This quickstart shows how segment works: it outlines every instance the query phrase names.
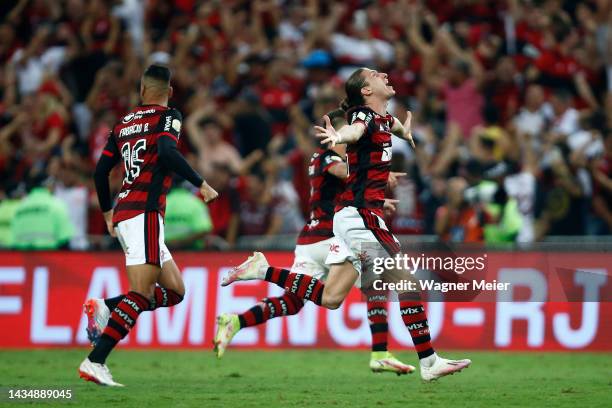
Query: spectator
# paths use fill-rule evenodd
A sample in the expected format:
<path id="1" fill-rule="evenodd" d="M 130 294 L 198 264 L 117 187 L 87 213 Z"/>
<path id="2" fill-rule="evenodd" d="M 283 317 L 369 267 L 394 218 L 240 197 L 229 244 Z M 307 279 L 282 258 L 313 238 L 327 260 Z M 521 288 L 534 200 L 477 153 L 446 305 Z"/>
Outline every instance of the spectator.
<path id="1" fill-rule="evenodd" d="M 593 160 L 591 164 L 591 169 L 595 183 L 595 191 L 593 199 L 593 206 L 595 214 L 599 216 L 601 221 L 595 227 L 595 234 L 612 234 L 612 131 L 608 131 L 605 140 L 605 152 L 602 158 Z"/>
<path id="2" fill-rule="evenodd" d="M 11 240 L 14 248 L 21 249 L 32 249 L 45 250 L 67 248 L 70 240 L 74 234 L 74 229 L 68 215 L 68 209 L 64 203 L 52 195 L 48 187 L 40 185 L 34 187 L 22 201 L 16 209 L 11 224 Z"/>
<path id="3" fill-rule="evenodd" d="M 240 200 L 240 217 L 239 230 L 241 235 L 251 235 L 272 236 L 278 233 L 282 229 L 283 219 L 279 212 L 278 202 L 272 194 L 272 187 L 269 180 L 261 173 L 255 173 L 246 176 L 245 184 L 242 190 Z"/>
<path id="4" fill-rule="evenodd" d="M 167 197 L 165 220 L 165 238 L 169 247 L 187 249 L 201 249 L 205 246 L 203 238 L 212 230 L 212 223 L 206 205 L 190 191 L 186 188 L 179 185 L 171 189 Z"/>
<path id="5" fill-rule="evenodd" d="M 9 248 L 13 246 L 11 228 L 11 223 L 16 211 L 20 204 L 20 199 L 16 197 L 18 192 L 11 188 L 9 191 L 0 191 L 0 248 Z"/>
<path id="6" fill-rule="evenodd" d="M 209 184 L 220 194 L 217 199 L 208 204 L 208 207 L 213 226 L 213 234 L 223 239 L 230 248 L 235 244 L 239 233 L 240 213 L 240 194 L 238 188 L 238 180 L 234 178 L 230 167 L 225 164 L 218 163 L 213 166 L 215 177 L 209 180 Z"/>
<path id="7" fill-rule="evenodd" d="M 50 172 L 57 180 L 54 187 L 53 193 L 54 197 L 60 200 L 69 211 L 68 216 L 74 232 L 70 240 L 69 249 L 83 250 L 89 247 L 87 232 L 87 219 L 89 204 L 89 191 L 81 179 L 78 169 L 73 164 L 65 162 L 61 163 L 57 158 L 50 167 L 57 167 L 57 170 L 50 170 Z"/>
<path id="8" fill-rule="evenodd" d="M 446 204 L 438 208 L 436 215 L 435 226 L 436 233 L 443 242 L 466 243 L 477 243 L 483 241 L 483 232 L 481 223 L 477 212 L 466 200 L 464 195 L 468 185 L 466 180 L 462 178 L 454 178 L 448 181 L 448 189 L 446 199 Z"/>
<path id="9" fill-rule="evenodd" d="M 196 147 L 198 154 L 199 169 L 205 179 L 210 179 L 214 178 L 213 167 L 220 164 L 227 164 L 233 173 L 238 174 L 242 172 L 243 161 L 237 149 L 229 143 L 223 140 L 223 129 L 220 122 L 222 119 L 226 122 L 231 120 L 223 117 L 212 104 L 209 104 L 197 109 L 189 115 L 185 125 L 192 145 Z"/>

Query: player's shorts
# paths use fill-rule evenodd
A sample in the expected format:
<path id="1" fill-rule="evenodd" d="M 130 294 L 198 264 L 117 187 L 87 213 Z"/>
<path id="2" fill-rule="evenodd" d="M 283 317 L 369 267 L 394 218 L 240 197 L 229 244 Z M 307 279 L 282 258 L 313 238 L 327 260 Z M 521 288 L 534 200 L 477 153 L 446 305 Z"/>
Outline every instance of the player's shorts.
<path id="1" fill-rule="evenodd" d="M 117 235 L 125 254 L 127 266 L 149 264 L 160 266 L 173 258 L 164 242 L 164 226 L 162 216 L 157 212 L 145 212 L 134 217 L 118 223 L 115 229 Z"/>
<path id="2" fill-rule="evenodd" d="M 331 248 L 335 245 L 336 239 L 333 237 L 315 243 L 303 245 L 297 245 L 294 252 L 294 262 L 291 268 L 291 272 L 299 273 L 311 276 L 324 281 L 326 279 L 331 266 L 326 264 L 326 260 Z"/>
<path id="3" fill-rule="evenodd" d="M 372 248 L 380 248 L 385 251 L 385 256 L 393 256 L 401 251 L 399 242 L 388 229 L 383 219 L 377 215 L 366 209 L 360 209 L 350 206 L 343 208 L 334 214 L 333 227 L 334 236 L 337 238 L 337 243 L 338 247 L 331 250 L 326 260 L 326 264 L 338 264 L 347 261 L 351 262 L 357 272 L 361 275 L 362 267 L 362 261 L 367 255 L 362 248 L 364 244 L 371 245 Z"/>

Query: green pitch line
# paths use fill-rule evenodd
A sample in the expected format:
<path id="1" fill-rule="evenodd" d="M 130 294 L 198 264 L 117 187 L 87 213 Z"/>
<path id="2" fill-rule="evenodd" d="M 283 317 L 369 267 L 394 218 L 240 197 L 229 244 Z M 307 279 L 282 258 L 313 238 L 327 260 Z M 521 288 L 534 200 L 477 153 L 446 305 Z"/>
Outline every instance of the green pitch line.
<path id="1" fill-rule="evenodd" d="M 442 353 L 447 358 L 471 358 L 474 364 L 467 370 L 432 383 L 423 383 L 417 373 L 401 377 L 391 374 L 372 374 L 368 369 L 369 352 L 365 351 L 241 351 L 230 348 L 223 360 L 216 360 L 211 351 L 127 351 L 119 349 L 110 356 L 108 363 L 116 380 L 126 385 L 124 389 L 108 389 L 78 380 L 77 367 L 86 354 L 86 350 L 66 350 L 0 351 L 0 387 L 4 393 L 7 387 L 71 388 L 77 401 L 47 404 L 55 406 L 142 408 L 147 407 L 266 407 L 465 407 L 612 407 L 612 353 L 550 353 L 454 352 Z M 417 366 L 416 356 L 410 351 L 395 353 L 404 362 Z M 33 404 L 0 402 L 4 406 L 40 406 L 40 402 Z"/>

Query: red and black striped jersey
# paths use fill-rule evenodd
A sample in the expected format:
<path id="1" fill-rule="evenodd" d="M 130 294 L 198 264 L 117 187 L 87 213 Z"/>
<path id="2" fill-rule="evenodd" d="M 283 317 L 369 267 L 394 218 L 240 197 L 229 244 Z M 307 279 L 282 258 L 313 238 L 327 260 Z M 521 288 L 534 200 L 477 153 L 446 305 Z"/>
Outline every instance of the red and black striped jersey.
<path id="1" fill-rule="evenodd" d="M 159 105 L 140 105 L 124 116 L 122 120 L 113 127 L 103 154 L 123 161 L 124 167 L 124 176 L 123 183 L 114 208 L 113 222 L 117 223 L 134 217 L 148 211 L 157 211 L 164 217 L 167 193 L 171 186 L 172 181 L 171 170 L 161 164 L 158 152 L 158 139 L 162 137 L 169 137 L 177 144 L 180 135 L 182 115 L 175 109 Z"/>
<path id="2" fill-rule="evenodd" d="M 347 111 L 348 124 L 361 123 L 365 126 L 365 132 L 359 140 L 355 143 L 347 145 L 347 153 L 349 174 L 344 191 L 339 198 L 338 209 L 349 206 L 360 208 L 365 208 L 382 217 L 385 193 L 391 165 L 392 147 L 391 139 L 392 135 L 391 130 L 394 120 L 393 116 L 389 115 L 381 116 L 366 106 L 361 106 Z"/>
<path id="3" fill-rule="evenodd" d="M 297 241 L 298 245 L 305 245 L 315 243 L 333 237 L 333 223 L 334 209 L 338 195 L 344 190 L 344 181 L 328 172 L 335 165 L 344 161 L 338 154 L 331 150 L 320 149 L 312 155 L 308 169 L 310 184 L 310 190 L 309 205 L 310 213 L 308 221 L 302 230 Z"/>

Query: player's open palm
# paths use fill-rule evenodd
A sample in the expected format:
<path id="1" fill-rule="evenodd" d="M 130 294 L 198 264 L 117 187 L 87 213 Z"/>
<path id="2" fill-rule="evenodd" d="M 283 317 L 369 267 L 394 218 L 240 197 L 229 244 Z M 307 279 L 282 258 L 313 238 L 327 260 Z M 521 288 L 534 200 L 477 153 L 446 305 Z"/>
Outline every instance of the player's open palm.
<path id="1" fill-rule="evenodd" d="M 206 203 L 210 202 L 218 197 L 218 192 L 205 182 L 204 181 L 202 185 L 200 188 L 200 193 Z"/>
<path id="2" fill-rule="evenodd" d="M 316 131 L 315 136 L 321 139 L 321 144 L 330 144 L 333 148 L 339 140 L 339 136 L 337 132 L 333 127 L 331 123 L 330 119 L 328 115 L 324 115 L 325 127 L 317 126 L 314 127 L 315 131 Z"/>

